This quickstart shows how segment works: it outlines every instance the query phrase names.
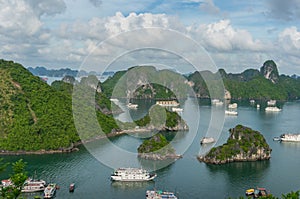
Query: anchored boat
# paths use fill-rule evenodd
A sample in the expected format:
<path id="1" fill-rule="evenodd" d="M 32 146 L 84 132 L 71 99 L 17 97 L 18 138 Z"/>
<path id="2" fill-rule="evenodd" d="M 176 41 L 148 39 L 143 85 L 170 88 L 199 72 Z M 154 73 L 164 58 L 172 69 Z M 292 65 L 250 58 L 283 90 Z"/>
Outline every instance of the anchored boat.
<path id="1" fill-rule="evenodd" d="M 21 192 L 27 193 L 31 192 L 35 192 L 44 191 L 46 187 L 46 181 L 42 180 L 35 180 L 30 178 L 26 180 L 22 188 Z"/>
<path id="2" fill-rule="evenodd" d="M 285 142 L 300 142 L 300 134 L 282 134 L 280 137 L 280 141 Z"/>
<path id="3" fill-rule="evenodd" d="M 157 175 L 154 173 L 149 173 L 147 170 L 139 168 L 120 168 L 114 171 L 114 172 L 111 176 L 111 180 L 116 181 L 149 181 L 154 179 Z"/>
<path id="4" fill-rule="evenodd" d="M 168 199 L 166 198 L 171 199 L 177 199 L 177 198 L 174 194 L 173 192 L 167 192 L 159 190 L 147 190 L 146 193 L 146 199 Z"/>
<path id="5" fill-rule="evenodd" d="M 45 188 L 44 193 L 44 198 L 53 198 L 56 192 L 57 186 L 55 183 L 51 183 Z"/>

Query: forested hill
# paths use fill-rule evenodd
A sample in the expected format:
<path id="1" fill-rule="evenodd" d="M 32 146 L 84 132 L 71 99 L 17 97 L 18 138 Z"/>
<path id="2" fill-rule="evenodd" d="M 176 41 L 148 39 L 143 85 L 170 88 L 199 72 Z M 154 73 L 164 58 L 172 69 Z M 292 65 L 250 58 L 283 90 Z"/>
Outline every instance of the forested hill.
<path id="1" fill-rule="evenodd" d="M 270 99 L 283 100 L 292 100 L 300 98 L 300 78 L 293 78 L 279 73 L 275 62 L 271 60 L 267 60 L 260 69 L 248 69 L 241 73 L 234 74 L 230 73 L 226 73 L 224 69 L 220 69 L 218 73 L 213 73 L 209 71 L 196 72 L 188 76 L 188 80 L 190 81 L 193 86 L 194 91 L 197 93 L 198 97 L 205 98 L 210 98 L 209 93 L 207 88 L 206 83 L 203 78 L 204 75 L 207 81 L 215 81 L 218 79 L 222 78 L 226 90 L 230 92 L 231 98 L 236 99 L 257 99 L 266 100 Z"/>
<path id="2" fill-rule="evenodd" d="M 96 76 L 92 75 L 82 78 L 79 82 L 75 82 L 75 78 L 70 76 L 63 79 L 63 81 L 56 81 L 50 86 L 39 78 L 31 73 L 21 65 L 10 61 L 0 60 L 0 153 L 10 152 L 47 151 L 51 152 L 51 150 L 61 151 L 72 146 L 72 143 L 88 140 L 111 133 L 113 136 L 116 131 L 135 129 L 137 124 L 144 127 L 150 124 L 149 114 L 134 123 L 123 123 L 114 119 L 111 113 L 120 111 L 119 107 L 112 103 L 102 91 L 102 86 Z M 173 130 L 182 124 L 180 116 L 176 113 L 172 113 L 166 115 L 166 126 L 161 128 Z M 96 124 L 91 125 L 88 121 L 96 115 Z M 76 114 L 80 113 L 77 124 L 75 129 L 74 119 Z M 74 85 L 76 85 L 76 92 L 75 99 L 73 93 Z M 75 100 L 83 103 L 75 104 L 71 102 Z M 76 107 L 75 114 L 72 105 Z M 76 132 L 80 131 L 80 137 Z M 97 127 L 101 125 L 101 130 Z"/>
<path id="3" fill-rule="evenodd" d="M 72 118 L 72 111 L 71 96 L 57 91 L 46 83 L 42 81 L 39 77 L 33 76 L 29 71 L 19 64 L 9 61 L 0 60 L 0 145 L 0 149 L 13 151 L 20 150 L 57 149 L 63 147 L 68 147 L 73 142 L 79 141 Z"/>
<path id="4" fill-rule="evenodd" d="M 72 144 L 81 140 L 90 139 L 100 134 L 91 126 L 87 127 L 85 133 L 79 136 L 75 127 L 73 116 L 72 103 L 72 96 L 73 84 L 60 81 L 55 82 L 50 86 L 38 77 L 33 75 L 21 65 L 10 61 L 0 60 L 0 150 L 9 151 L 26 151 L 49 150 L 57 150 L 69 148 Z M 77 83 L 82 85 L 83 90 L 81 96 L 83 101 L 87 102 L 93 104 L 92 109 L 87 111 L 94 112 L 96 111 L 97 119 L 101 126 L 104 133 L 109 133 L 118 128 L 118 126 L 111 115 L 111 110 L 120 111 L 117 106 L 111 108 L 111 103 L 101 91 L 100 83 L 96 76 L 91 76 L 80 79 L 82 80 Z M 86 99 L 86 92 L 96 92 L 94 100 Z M 99 84 L 93 85 L 90 82 L 99 82 Z M 81 128 L 82 126 L 76 127 Z"/>

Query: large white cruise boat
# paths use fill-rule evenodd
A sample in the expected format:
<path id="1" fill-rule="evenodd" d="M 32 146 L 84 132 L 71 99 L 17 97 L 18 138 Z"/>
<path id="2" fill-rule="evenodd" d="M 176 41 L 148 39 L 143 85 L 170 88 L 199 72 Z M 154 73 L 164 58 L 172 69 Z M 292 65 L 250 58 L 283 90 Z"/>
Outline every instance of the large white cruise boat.
<path id="1" fill-rule="evenodd" d="M 30 179 L 26 180 L 22 188 L 21 192 L 33 192 L 44 191 L 44 190 L 46 186 L 46 182 L 43 180 L 36 180 L 28 178 Z"/>
<path id="2" fill-rule="evenodd" d="M 147 170 L 139 168 L 120 168 L 116 170 L 115 170 L 113 174 L 111 176 L 111 180 L 116 181 L 149 181 L 154 179 L 157 175 L 153 173 L 154 174 L 149 173 Z"/>
<path id="3" fill-rule="evenodd" d="M 265 108 L 265 111 L 268 112 L 280 112 L 281 110 L 281 109 L 275 106 L 276 107 L 269 106 Z"/>
<path id="4" fill-rule="evenodd" d="M 280 141 L 287 142 L 300 142 L 300 134 L 282 134 L 280 137 Z"/>

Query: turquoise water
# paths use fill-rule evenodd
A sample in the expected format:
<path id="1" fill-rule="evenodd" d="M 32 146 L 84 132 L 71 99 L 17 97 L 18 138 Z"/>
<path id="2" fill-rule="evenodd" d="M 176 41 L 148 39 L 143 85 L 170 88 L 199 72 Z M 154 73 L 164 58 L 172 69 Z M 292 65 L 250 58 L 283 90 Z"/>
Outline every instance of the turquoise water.
<path id="1" fill-rule="evenodd" d="M 211 107 L 205 102 L 201 102 L 199 107 L 197 99 L 189 99 L 184 104 L 183 118 L 187 121 L 190 127 L 189 132 L 179 132 L 176 136 L 172 133 L 166 133 L 167 137 L 172 140 L 173 144 L 177 151 L 184 151 L 183 158 L 156 171 L 158 176 L 153 182 L 133 183 L 111 183 L 110 178 L 113 169 L 98 161 L 97 154 L 103 152 L 113 159 L 117 159 L 126 166 L 141 166 L 152 169 L 159 168 L 160 163 L 151 161 L 143 161 L 136 158 L 130 161 L 124 156 L 116 154 L 109 155 L 113 144 L 127 151 L 134 152 L 143 140 L 137 136 L 123 136 L 110 139 L 113 143 L 107 143 L 100 140 L 88 144 L 87 148 L 95 154 L 96 158 L 82 145 L 80 151 L 68 154 L 9 156 L 3 156 L 5 161 L 12 162 L 22 158 L 28 163 L 28 170 L 30 174 L 36 173 L 38 177 L 50 182 L 56 182 L 60 187 L 56 195 L 57 199 L 77 198 L 82 199 L 86 198 L 115 199 L 140 199 L 145 198 L 145 190 L 156 188 L 175 192 L 179 198 L 223 198 L 243 196 L 246 189 L 253 187 L 266 187 L 272 194 L 279 196 L 284 193 L 300 189 L 300 177 L 299 173 L 300 157 L 300 143 L 282 143 L 274 142 L 272 138 L 286 132 L 299 133 L 300 125 L 299 119 L 300 111 L 300 102 L 288 102 L 281 105 L 283 109 L 281 113 L 266 113 L 251 106 L 247 102 L 238 105 L 239 116 L 226 116 L 222 130 L 217 145 L 224 143 L 228 137 L 228 129 L 238 124 L 243 124 L 261 132 L 264 136 L 272 149 L 272 158 L 268 161 L 232 163 L 224 165 L 208 165 L 197 160 L 196 156 L 203 151 L 199 141 L 207 132 L 209 125 L 214 126 L 223 122 L 224 107 Z M 125 114 L 137 118 L 144 115 L 154 102 L 150 101 L 136 101 L 140 105 L 138 110 L 131 110 Z M 75 182 L 76 188 L 74 193 L 69 193 L 68 188 L 69 184 Z M 0 175 L 1 179 L 7 178 L 9 170 Z M 35 195 L 25 195 L 30 199 Z M 122 114 L 120 118 L 127 119 Z M 213 115 L 214 119 L 210 120 Z"/>

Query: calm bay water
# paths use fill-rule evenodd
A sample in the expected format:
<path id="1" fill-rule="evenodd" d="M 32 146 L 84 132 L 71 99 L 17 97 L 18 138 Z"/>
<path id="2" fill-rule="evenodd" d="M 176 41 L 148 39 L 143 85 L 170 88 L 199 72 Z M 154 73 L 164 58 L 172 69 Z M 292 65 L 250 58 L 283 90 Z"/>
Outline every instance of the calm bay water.
<path id="1" fill-rule="evenodd" d="M 185 151 L 182 158 L 167 166 L 156 171 L 158 176 L 153 182 L 133 183 L 112 183 L 109 176 L 114 170 L 99 162 L 84 146 L 80 146 L 80 151 L 68 154 L 9 156 L 2 156 L 8 162 L 12 162 L 22 158 L 28 163 L 28 170 L 30 174 L 36 173 L 38 177 L 50 182 L 56 182 L 60 187 L 56 195 L 57 199 L 77 198 L 106 199 L 140 199 L 145 198 L 145 190 L 156 188 L 176 192 L 179 198 L 223 198 L 243 196 L 246 189 L 253 187 L 266 187 L 272 194 L 279 196 L 284 193 L 300 189 L 300 177 L 299 173 L 300 157 L 300 143 L 282 143 L 274 142 L 272 138 L 286 132 L 300 133 L 300 102 L 288 102 L 281 105 L 283 109 L 280 113 L 267 113 L 247 104 L 239 104 L 237 117 L 233 116 L 226 116 L 222 130 L 217 145 L 223 144 L 228 138 L 228 129 L 238 124 L 243 124 L 261 132 L 272 149 L 272 158 L 268 161 L 232 163 L 224 165 L 208 165 L 197 160 L 196 156 L 203 151 L 200 145 L 200 139 L 206 135 L 211 117 L 215 117 L 209 125 L 215 125 L 223 122 L 224 107 L 212 107 L 203 102 L 198 105 L 197 99 L 188 99 L 184 104 L 184 111 L 181 116 L 188 122 L 190 128 L 189 132 L 179 132 L 172 142 L 177 151 Z M 144 139 L 127 135 L 110 139 L 113 144 L 128 151 L 135 152 Z M 127 120 L 129 114 L 135 119 L 145 114 L 154 101 L 138 101 L 139 109 L 126 112 L 118 117 L 123 120 Z M 124 162 L 124 166 L 140 166 L 152 168 L 159 164 L 152 161 L 141 161 L 137 158 L 133 161 L 128 161 L 122 156 L 115 155 L 111 158 L 117 158 Z M 112 145 L 99 140 L 88 144 L 88 149 L 94 152 L 104 152 L 109 154 Z M 74 193 L 68 193 L 68 187 L 71 182 L 76 182 L 76 188 Z M 8 178 L 9 170 L 0 175 L 0 179 Z M 175 133 L 167 133 L 168 138 L 173 138 Z M 30 199 L 35 195 L 25 195 Z"/>

